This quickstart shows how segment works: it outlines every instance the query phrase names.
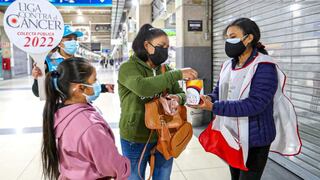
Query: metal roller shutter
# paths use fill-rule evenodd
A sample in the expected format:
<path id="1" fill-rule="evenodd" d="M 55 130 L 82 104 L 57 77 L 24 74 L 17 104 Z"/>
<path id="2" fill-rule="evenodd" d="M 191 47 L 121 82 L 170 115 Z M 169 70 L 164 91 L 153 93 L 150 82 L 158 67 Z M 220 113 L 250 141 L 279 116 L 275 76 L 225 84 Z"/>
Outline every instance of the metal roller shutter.
<path id="1" fill-rule="evenodd" d="M 266 45 L 270 55 L 279 61 L 281 66 L 285 71 L 288 77 L 287 88 L 295 106 L 299 117 L 299 123 L 300 133 L 303 143 L 302 153 L 298 156 L 294 157 L 283 157 L 272 153 L 270 157 L 277 162 L 296 174 L 305 179 L 320 179 L 320 75 L 320 1 L 278 0 L 269 1 L 237 0 L 213 0 L 213 40 L 212 44 L 213 50 L 213 66 L 214 86 L 219 76 L 221 65 L 227 58 L 224 51 L 224 41 L 222 34 L 225 27 L 232 21 L 240 17 L 248 17 L 257 22 L 261 30 L 262 37 L 261 42 Z"/>

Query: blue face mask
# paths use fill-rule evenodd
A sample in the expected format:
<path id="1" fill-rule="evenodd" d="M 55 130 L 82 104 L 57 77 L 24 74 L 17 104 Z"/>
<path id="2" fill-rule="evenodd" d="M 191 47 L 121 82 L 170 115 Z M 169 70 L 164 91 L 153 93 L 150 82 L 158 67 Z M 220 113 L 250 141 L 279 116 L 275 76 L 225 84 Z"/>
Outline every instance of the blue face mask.
<path id="1" fill-rule="evenodd" d="M 79 46 L 79 44 L 76 40 L 72 40 L 70 41 L 64 41 L 63 44 L 64 44 L 64 48 L 62 48 L 66 53 L 70 55 L 74 55 L 76 52 Z"/>
<path id="2" fill-rule="evenodd" d="M 94 94 L 92 95 L 88 95 L 83 93 L 83 94 L 86 98 L 87 102 L 90 103 L 97 99 L 99 96 L 101 92 L 101 83 L 100 85 L 99 81 L 97 81 L 93 84 L 91 85 L 85 84 L 81 84 L 88 87 L 92 87 L 94 91 Z"/>

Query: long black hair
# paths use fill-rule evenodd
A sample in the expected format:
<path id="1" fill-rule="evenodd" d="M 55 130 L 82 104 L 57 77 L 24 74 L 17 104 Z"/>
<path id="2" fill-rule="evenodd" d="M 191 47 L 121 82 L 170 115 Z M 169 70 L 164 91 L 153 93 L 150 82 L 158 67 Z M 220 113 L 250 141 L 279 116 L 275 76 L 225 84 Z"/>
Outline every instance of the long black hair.
<path id="1" fill-rule="evenodd" d="M 67 59 L 60 63 L 56 71 L 51 72 L 47 73 L 45 81 L 45 86 L 46 100 L 43 112 L 43 139 L 41 152 L 42 154 L 42 159 L 43 173 L 44 177 L 51 179 L 57 179 L 59 175 L 59 155 L 56 142 L 54 127 L 54 115 L 57 110 L 59 105 L 71 97 L 71 93 L 70 87 L 71 83 L 86 83 L 89 77 L 90 77 L 94 70 L 93 66 L 86 60 L 82 58 L 71 58 Z"/>
<path id="2" fill-rule="evenodd" d="M 163 36 L 167 36 L 167 35 L 163 30 L 156 28 L 149 24 L 144 24 L 140 29 L 132 44 L 132 48 L 135 54 L 139 59 L 143 61 L 147 61 L 148 59 L 148 54 L 144 46 L 144 42 L 146 41 L 150 41 L 158 37 Z"/>
<path id="3" fill-rule="evenodd" d="M 258 26 L 255 22 L 248 18 L 241 18 L 237 19 L 228 25 L 224 31 L 223 34 L 225 36 L 229 27 L 236 26 L 240 28 L 243 31 L 244 35 L 251 34 L 252 34 L 254 38 L 252 42 L 251 41 L 251 45 L 253 48 L 257 48 L 257 49 L 259 52 L 267 55 L 268 53 L 264 46 L 260 41 L 261 35 L 260 30 Z"/>

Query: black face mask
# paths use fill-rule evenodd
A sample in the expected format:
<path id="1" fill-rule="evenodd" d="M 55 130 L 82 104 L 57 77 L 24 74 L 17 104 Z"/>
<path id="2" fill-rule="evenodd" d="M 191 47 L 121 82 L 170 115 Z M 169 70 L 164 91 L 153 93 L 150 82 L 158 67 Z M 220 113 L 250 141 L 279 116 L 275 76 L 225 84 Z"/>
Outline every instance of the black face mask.
<path id="1" fill-rule="evenodd" d="M 248 36 L 249 35 L 245 35 L 244 37 L 240 39 L 241 38 L 228 39 L 226 40 L 225 47 L 225 51 L 228 57 L 232 58 L 236 58 L 238 57 L 245 52 L 246 48 L 247 47 L 243 44 L 243 40 L 247 38 Z"/>
<path id="2" fill-rule="evenodd" d="M 153 46 L 150 42 L 149 44 L 155 48 L 154 54 L 149 54 L 149 56 L 154 65 L 158 66 L 165 62 L 168 58 L 168 48 L 164 48 L 159 46 Z"/>

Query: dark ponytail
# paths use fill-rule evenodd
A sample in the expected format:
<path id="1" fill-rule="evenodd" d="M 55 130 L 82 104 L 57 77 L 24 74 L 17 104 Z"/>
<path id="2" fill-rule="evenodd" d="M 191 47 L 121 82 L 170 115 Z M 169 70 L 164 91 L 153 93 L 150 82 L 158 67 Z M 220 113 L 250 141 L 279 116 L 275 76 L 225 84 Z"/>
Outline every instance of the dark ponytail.
<path id="1" fill-rule="evenodd" d="M 254 38 L 252 42 L 251 41 L 251 45 L 253 48 L 257 48 L 257 49 L 260 53 L 268 55 L 268 53 L 264 46 L 260 41 L 261 34 L 258 26 L 255 22 L 248 18 L 241 18 L 237 19 L 227 26 L 223 34 L 225 36 L 229 27 L 236 26 L 240 28 L 243 32 L 244 35 L 248 34 L 252 34 Z"/>
<path id="2" fill-rule="evenodd" d="M 132 44 L 132 48 L 135 54 L 139 59 L 143 61 L 147 61 L 148 59 L 148 54 L 144 46 L 144 42 L 153 40 L 155 38 L 162 36 L 167 36 L 167 35 L 163 30 L 156 28 L 149 24 L 144 24 L 140 29 Z"/>
<path id="3" fill-rule="evenodd" d="M 257 49 L 260 53 L 268 55 L 268 54 L 267 50 L 266 50 L 264 45 L 260 42 L 258 42 L 256 46 Z"/>
<path id="4" fill-rule="evenodd" d="M 54 126 L 54 115 L 58 108 L 58 105 L 62 103 L 71 97 L 70 91 L 70 87 L 71 83 L 86 83 L 87 79 L 92 75 L 94 69 L 86 59 L 80 58 L 71 58 L 64 61 L 59 65 L 57 70 L 52 72 L 47 73 L 45 83 L 46 100 L 43 113 L 43 130 L 42 155 L 42 159 L 43 173 L 44 177 L 51 179 L 58 179 L 59 175 L 59 155 L 56 142 Z"/>

